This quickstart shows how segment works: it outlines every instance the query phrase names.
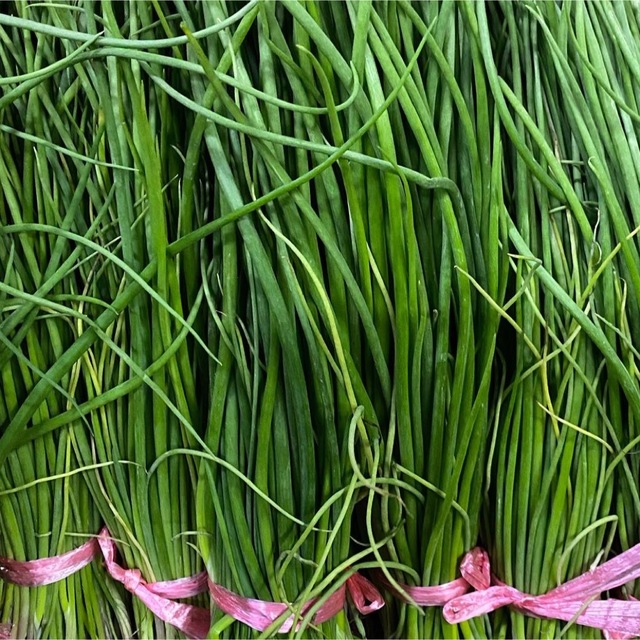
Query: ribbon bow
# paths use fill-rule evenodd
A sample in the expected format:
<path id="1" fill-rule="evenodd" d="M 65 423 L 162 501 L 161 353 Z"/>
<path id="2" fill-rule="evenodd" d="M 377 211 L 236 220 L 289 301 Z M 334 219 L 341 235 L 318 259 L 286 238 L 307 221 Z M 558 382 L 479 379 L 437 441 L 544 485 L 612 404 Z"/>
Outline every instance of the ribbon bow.
<path id="1" fill-rule="evenodd" d="M 232 617 L 259 631 L 263 631 L 270 627 L 282 614 L 291 609 L 289 604 L 278 602 L 271 602 L 242 597 L 228 590 L 221 586 L 209 581 L 209 589 L 214 605 Z M 319 624 L 332 618 L 344 608 L 346 592 L 360 613 L 364 615 L 379 609 L 384 606 L 384 601 L 380 593 L 371 582 L 356 572 L 323 603 L 313 617 L 313 624 Z M 293 613 L 284 622 L 277 631 L 281 633 L 289 631 L 292 627 L 294 619 Z M 312 598 L 302 606 L 301 615 L 305 614 L 317 600 Z"/>
<path id="2" fill-rule="evenodd" d="M 611 590 L 640 577 L 640 543 L 625 552 L 576 578 L 566 582 L 542 595 L 534 596 L 504 584 L 493 577 L 494 586 L 475 584 L 476 591 L 455 597 L 444 605 L 443 616 L 449 623 L 454 624 L 491 612 L 503 606 L 511 606 L 523 613 L 530 616 L 576 622 L 582 625 L 600 629 L 611 636 L 635 637 L 640 635 L 640 602 L 636 600 L 622 600 L 616 599 L 596 600 L 602 592 Z M 490 573 L 488 556 L 475 549 L 467 554 L 461 565 L 462 578 L 472 584 L 480 568 Z M 475 561 L 487 562 L 482 567 L 476 566 Z"/>

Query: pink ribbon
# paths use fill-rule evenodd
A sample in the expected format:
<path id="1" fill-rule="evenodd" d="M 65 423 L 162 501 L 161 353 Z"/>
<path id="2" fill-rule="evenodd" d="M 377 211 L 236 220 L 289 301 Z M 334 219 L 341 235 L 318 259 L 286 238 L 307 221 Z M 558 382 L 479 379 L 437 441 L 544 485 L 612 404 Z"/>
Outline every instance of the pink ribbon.
<path id="1" fill-rule="evenodd" d="M 7 558 L 0 558 L 0 579 L 25 587 L 44 586 L 63 579 L 88 565 L 94 558 L 98 551 L 98 543 L 96 539 L 92 539 L 75 549 L 61 555 L 32 561 L 18 561 Z"/>
<path id="2" fill-rule="evenodd" d="M 454 624 L 491 612 L 503 606 L 511 606 L 521 612 L 534 617 L 574 621 L 582 625 L 600 629 L 609 634 L 622 634 L 626 637 L 640 636 L 640 602 L 614 599 L 589 601 L 593 598 L 598 598 L 602 592 L 611 590 L 640 577 L 640 543 L 620 555 L 542 595 L 537 596 L 529 595 L 502 583 L 494 577 L 495 586 L 473 585 L 479 590 L 456 597 L 445 604 L 443 614 L 447 621 Z M 483 567 L 473 567 L 475 561 L 486 562 L 486 571 L 490 572 L 487 556 L 476 549 L 469 553 L 461 565 L 461 576 L 470 583 Z"/>
<path id="3" fill-rule="evenodd" d="M 606 628 L 603 633 L 605 640 L 630 640 L 635 637 L 633 634 L 617 632 L 615 631 L 608 631 Z M 629 601 L 638 601 L 635 597 L 629 595 Z"/>
<path id="4" fill-rule="evenodd" d="M 234 618 L 259 631 L 263 631 L 270 627 L 277 619 L 287 611 L 291 611 L 291 606 L 285 603 L 264 601 L 242 597 L 209 580 L 209 590 L 215 606 Z M 379 609 L 384 606 L 384 601 L 380 593 L 371 582 L 356 572 L 319 607 L 313 618 L 313 624 L 319 624 L 332 618 L 343 609 L 347 592 L 359 612 L 365 615 Z M 289 631 L 293 624 L 294 616 L 292 613 L 277 630 L 282 633 Z M 317 599 L 311 599 L 302 606 L 301 617 L 312 607 Z"/>
<path id="5" fill-rule="evenodd" d="M 115 562 L 116 546 L 107 529 L 103 528 L 98 536 L 77 548 L 59 556 L 24 562 L 0 557 L 0 579 L 25 587 L 43 586 L 63 579 L 86 566 L 101 553 L 104 558 L 106 570 L 112 578 L 123 584 L 125 588 L 143 602 L 154 615 L 181 631 L 190 638 L 205 638 L 211 623 L 209 610 L 184 603 L 174 602 L 174 599 L 191 597 L 209 590 L 214 604 L 222 611 L 257 630 L 264 631 L 291 607 L 287 603 L 271 602 L 242 597 L 209 580 L 206 571 L 193 576 L 164 582 L 146 583 L 139 569 L 126 569 Z M 367 614 L 385 605 L 380 593 L 372 583 L 356 572 L 319 607 L 313 618 L 316 625 L 333 617 L 344 608 L 347 592 L 360 613 Z M 0 639 L 10 637 L 11 623 L 0 624 Z M 282 625 L 278 631 L 284 632 L 290 630 L 293 623 L 293 614 Z M 302 607 L 302 615 L 318 600 L 312 599 Z"/>
<path id="6" fill-rule="evenodd" d="M 142 577 L 139 569 L 125 569 L 115 562 L 116 545 L 105 527 L 100 533 L 98 539 L 100 549 L 104 557 L 106 568 L 111 577 L 123 584 L 125 588 L 143 602 L 150 611 L 160 619 L 170 624 L 191 638 L 205 638 L 210 626 L 210 612 L 206 609 L 187 604 L 174 602 L 171 598 L 182 598 L 194 596 L 207 590 L 207 576 L 206 572 L 190 577 L 169 581 L 154 583 L 147 583 Z"/>
<path id="7" fill-rule="evenodd" d="M 489 559 L 486 551 L 478 547 L 465 554 L 460 566 L 462 576 L 450 582 L 433 586 L 413 586 L 402 583 L 398 584 L 406 594 L 410 596 L 414 603 L 420 606 L 444 606 L 450 601 L 467 593 L 472 587 L 479 590 L 489 588 L 491 580 Z M 378 572 L 377 577 L 387 588 L 402 596 L 384 576 L 382 572 Z"/>

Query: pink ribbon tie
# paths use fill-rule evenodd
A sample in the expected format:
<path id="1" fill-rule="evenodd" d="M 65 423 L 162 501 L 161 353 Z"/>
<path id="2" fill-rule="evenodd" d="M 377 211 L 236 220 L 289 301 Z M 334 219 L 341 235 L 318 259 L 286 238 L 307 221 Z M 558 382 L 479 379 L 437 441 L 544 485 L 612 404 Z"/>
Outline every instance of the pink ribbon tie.
<path id="1" fill-rule="evenodd" d="M 352 601 L 361 614 L 366 615 L 380 609 L 385 605 L 384 600 L 379 590 L 367 579 L 358 573 L 354 573 L 346 582 L 347 590 Z"/>
<path id="2" fill-rule="evenodd" d="M 413 586 L 402 583 L 398 584 L 413 600 L 417 605 L 427 607 L 442 607 L 452 600 L 466 594 L 471 588 L 484 589 L 490 586 L 490 565 L 487 553 L 481 547 L 476 547 L 465 554 L 460 566 L 462 577 L 443 584 L 431 586 Z M 395 591 L 393 587 L 380 571 L 378 577 L 379 581 L 391 590 Z"/>
<path id="3" fill-rule="evenodd" d="M 45 586 L 63 579 L 73 574 L 92 562 L 98 551 L 97 539 L 93 538 L 81 546 L 58 556 L 38 560 L 24 561 L 19 561 L 7 558 L 0 558 L 0 579 L 25 587 Z"/>
<path id="4" fill-rule="evenodd" d="M 175 602 L 169 598 L 192 597 L 207 590 L 206 581 L 202 579 L 201 574 L 192 578 L 183 578 L 176 580 L 153 584 L 149 584 L 143 579 L 139 569 L 125 569 L 115 562 L 116 546 L 105 527 L 100 533 L 98 538 L 100 549 L 103 553 L 106 568 L 111 577 L 120 582 L 133 594 L 146 605 L 149 610 L 160 619 L 170 624 L 191 638 L 205 638 L 210 626 L 210 614 L 208 610 L 188 604 Z"/>
<path id="5" fill-rule="evenodd" d="M 209 589 L 214 605 L 227 614 L 258 631 L 265 631 L 281 616 L 287 611 L 292 610 L 289 604 L 278 602 L 272 602 L 242 597 L 209 580 Z M 384 606 L 384 601 L 379 591 L 371 582 L 356 572 L 320 606 L 313 618 L 313 624 L 320 624 L 330 619 L 336 615 L 344 608 L 346 591 L 357 608 L 363 616 Z M 290 631 L 295 620 L 292 613 L 279 627 L 278 632 L 283 633 Z M 316 600 L 312 599 L 303 605 L 300 613 L 301 617 L 312 607 Z"/>
<path id="6" fill-rule="evenodd" d="M 585 626 L 601 629 L 612 638 L 640 636 L 640 602 L 614 599 L 596 600 L 602 592 L 608 591 L 640 577 L 640 544 L 578 577 L 564 583 L 543 595 L 533 596 L 503 584 L 494 578 L 495 586 L 474 585 L 479 590 L 453 598 L 444 606 L 443 615 L 448 622 L 455 624 L 490 612 L 504 606 L 512 606 L 524 614 L 540 618 L 557 619 L 568 622 L 573 621 Z M 461 574 L 471 585 L 478 567 L 473 560 L 461 563 Z M 487 556 L 487 572 L 490 572 Z"/>

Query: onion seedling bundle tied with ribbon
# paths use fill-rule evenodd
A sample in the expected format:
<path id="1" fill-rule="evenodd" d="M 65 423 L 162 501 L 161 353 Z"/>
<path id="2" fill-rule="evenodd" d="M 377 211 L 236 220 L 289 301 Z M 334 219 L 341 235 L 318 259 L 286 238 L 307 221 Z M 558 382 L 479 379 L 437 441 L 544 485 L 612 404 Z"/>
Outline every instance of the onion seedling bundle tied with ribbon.
<path id="1" fill-rule="evenodd" d="M 522 2 L 250 0 L 102 2 L 9 2 L 0 16 L 0 582 L 0 634 L 16 637 L 372 637 L 632 637 L 638 634 L 638 545 L 640 541 L 639 436 L 640 200 L 640 20 L 633 2 Z"/>

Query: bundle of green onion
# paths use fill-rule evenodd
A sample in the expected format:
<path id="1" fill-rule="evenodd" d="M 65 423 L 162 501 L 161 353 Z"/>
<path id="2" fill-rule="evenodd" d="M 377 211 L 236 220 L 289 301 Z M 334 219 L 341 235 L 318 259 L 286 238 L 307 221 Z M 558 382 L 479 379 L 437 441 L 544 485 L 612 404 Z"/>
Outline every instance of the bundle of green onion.
<path id="1" fill-rule="evenodd" d="M 173 459 L 150 478 L 146 469 L 165 451 L 191 443 L 176 415 L 198 414 L 189 350 L 201 349 L 185 342 L 194 318 L 181 312 L 179 265 L 164 258 L 169 225 L 176 226 L 184 193 L 179 191 L 180 148 L 186 145 L 181 127 L 167 116 L 167 98 L 148 96 L 136 64 L 104 56 L 106 50 L 90 51 L 96 33 L 108 28 L 120 37 L 114 13 L 105 4 L 102 15 L 60 7 L 20 7 L 24 18 L 72 32 L 88 31 L 85 45 L 41 35 L 32 48 L 30 33 L 7 28 L 9 79 L 18 86 L 4 96 L 3 261 L 5 268 L 3 335 L 4 428 L 0 455 L 10 474 L 3 482 L 12 493 L 3 500 L 6 554 L 21 560 L 53 556 L 81 544 L 83 536 L 95 536 L 104 524 L 118 541 L 127 565 L 140 568 L 148 582 L 193 574 L 202 566 L 184 534 L 194 528 L 195 510 L 191 497 L 196 468 L 191 459 Z M 96 564 L 61 584 L 45 588 L 29 616 L 28 601 L 40 591 L 19 590 L 5 601 L 5 617 L 18 623 L 16 634 L 61 636 L 176 636 L 172 627 L 160 624 L 139 601 L 127 598 Z M 150 15 L 142 4 L 128 16 L 132 33 L 149 28 Z M 201 288 L 194 306 L 204 298 Z M 14 163 L 21 157 L 22 172 Z"/>
<path id="2" fill-rule="evenodd" d="M 633 459 L 627 456 L 633 445 L 638 386 L 627 363 L 632 346 L 628 325 L 638 298 L 627 294 L 638 266 L 637 247 L 629 235 L 636 223 L 626 213 L 637 185 L 631 168 L 635 136 L 624 98 L 610 89 L 617 75 L 603 64 L 620 57 L 623 40 L 610 40 L 606 54 L 597 43 L 604 42 L 592 31 L 617 18 L 636 20 L 627 5 L 577 3 L 478 6 L 479 36 L 492 92 L 513 148 L 511 184 L 515 185 L 503 214 L 511 240 L 514 296 L 511 323 L 517 330 L 514 370 L 503 398 L 494 465 L 490 530 L 494 530 L 492 556 L 502 580 L 528 593 L 540 594 L 606 560 L 619 530 L 622 550 L 634 544 L 628 526 L 637 519 L 638 505 Z M 600 632 L 574 625 L 501 614 L 496 614 L 496 633 L 530 637 L 600 637 Z M 492 21 L 504 23 L 504 41 L 491 42 Z M 509 54 L 496 63 L 498 46 Z"/>
<path id="3" fill-rule="evenodd" d="M 77 457 L 79 442 L 86 442 L 90 422 L 76 412 L 85 387 L 85 366 L 100 385 L 97 353 L 90 351 L 82 358 L 70 359 L 68 352 L 108 304 L 104 300 L 108 275 L 71 236 L 77 232 L 88 239 L 98 237 L 113 195 L 100 180 L 98 159 L 105 132 L 78 97 L 79 85 L 66 75 L 58 86 L 41 68 L 56 64 L 62 54 L 57 43 L 46 37 L 35 41 L 14 29 L 3 29 L 3 82 L 0 167 L 2 191 L 0 257 L 1 270 L 0 369 L 1 373 L 0 418 L 2 425 L 2 471 L 0 475 L 0 554 L 24 561 L 55 556 L 75 548 L 97 532 L 102 523 L 101 511 L 85 480 L 105 467 L 119 464 L 112 451 L 101 460 L 93 443 L 87 446 L 86 460 Z M 11 620 L 17 637 L 118 637 L 132 634 L 124 591 L 108 580 L 104 570 L 95 563 L 71 577 L 49 586 L 31 590 L 0 581 L 1 620 Z M 72 416 L 55 432 L 47 426 L 66 413 Z"/>

